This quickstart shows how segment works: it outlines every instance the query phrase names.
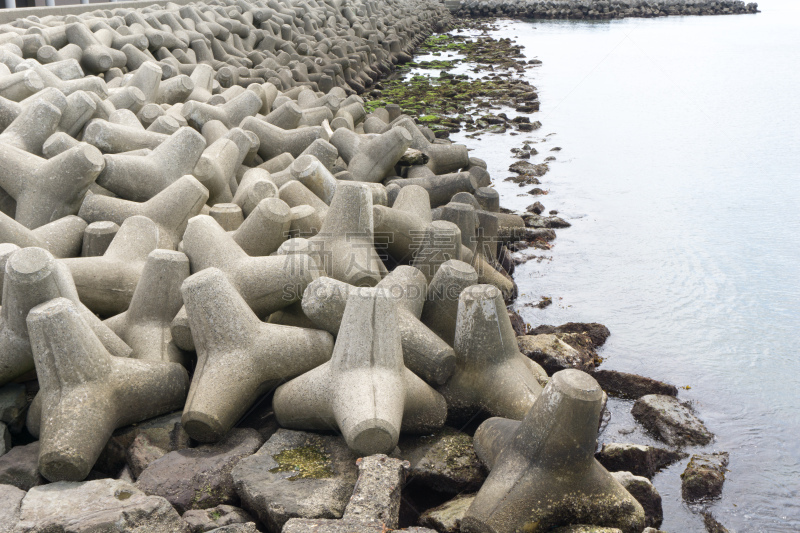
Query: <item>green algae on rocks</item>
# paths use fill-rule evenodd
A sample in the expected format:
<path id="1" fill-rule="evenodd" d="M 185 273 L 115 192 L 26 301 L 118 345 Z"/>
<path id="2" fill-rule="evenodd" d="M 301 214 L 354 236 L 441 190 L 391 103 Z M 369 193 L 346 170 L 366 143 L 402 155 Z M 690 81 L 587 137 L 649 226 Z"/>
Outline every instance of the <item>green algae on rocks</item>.
<path id="1" fill-rule="evenodd" d="M 310 445 L 285 450 L 272 457 L 279 465 L 269 471 L 273 473 L 282 472 L 295 472 L 296 474 L 288 478 L 291 481 L 302 479 L 313 479 L 328 478 L 333 476 L 330 457 L 321 449 L 318 446 Z"/>

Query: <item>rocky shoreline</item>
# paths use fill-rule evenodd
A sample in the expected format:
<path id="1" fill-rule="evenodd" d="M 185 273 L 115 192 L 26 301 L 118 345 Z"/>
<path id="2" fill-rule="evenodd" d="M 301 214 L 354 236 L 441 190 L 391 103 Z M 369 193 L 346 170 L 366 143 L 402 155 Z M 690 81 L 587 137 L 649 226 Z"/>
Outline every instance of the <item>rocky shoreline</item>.
<path id="1" fill-rule="evenodd" d="M 446 138 L 464 128 L 473 139 L 483 134 L 528 134 L 541 125 L 525 116 L 539 110 L 535 87 L 516 76 L 538 63 L 523 60 L 518 44 L 467 33 L 488 28 L 483 21 L 459 21 L 459 33 L 442 34 L 455 23 L 442 3 L 420 1 L 330 2 L 216 0 L 208 3 L 96 9 L 77 15 L 40 14 L 0 26 L 0 257 L 3 287 L 0 346 L 0 533 L 104 531 L 155 533 L 465 531 L 652 532 L 661 522 L 660 496 L 647 478 L 683 457 L 684 446 L 708 443 L 713 437 L 669 385 L 639 376 L 595 369 L 609 330 L 597 323 L 530 327 L 506 307 L 518 294 L 512 275 L 519 250 L 548 247 L 565 221 L 536 202 L 522 215 L 503 209 L 485 163 Z M 634 415 L 671 449 L 608 443 L 597 453 L 597 429 L 603 423 L 607 393 L 635 399 Z M 703 502 L 720 491 L 728 455 L 695 455 L 686 474 L 686 500 Z M 527 164 L 535 148 L 515 148 L 514 183 L 538 185 L 548 163 Z M 402 66 L 441 69 L 438 78 L 384 79 Z M 411 62 L 418 46 L 431 53 L 464 55 L 423 64 Z M 472 74 L 448 75 L 460 61 L 474 66 Z M 497 109 L 513 107 L 513 119 Z"/>
<path id="2" fill-rule="evenodd" d="M 453 12 L 462 17 L 504 17 L 520 19 L 604 20 L 635 17 L 645 18 L 671 16 L 750 14 L 758 12 L 758 4 L 754 2 L 746 3 L 740 0 L 634 0 L 626 2 L 599 0 L 461 0 L 457 4 L 454 0 L 450 5 Z"/>

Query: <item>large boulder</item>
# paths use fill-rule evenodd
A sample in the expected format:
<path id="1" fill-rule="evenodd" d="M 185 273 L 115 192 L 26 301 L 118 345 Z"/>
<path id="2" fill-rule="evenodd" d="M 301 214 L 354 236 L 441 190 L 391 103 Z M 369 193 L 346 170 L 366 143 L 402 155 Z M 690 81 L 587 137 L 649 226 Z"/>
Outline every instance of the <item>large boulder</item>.
<path id="1" fill-rule="evenodd" d="M 30 490 L 31 488 L 44 483 L 44 479 L 38 472 L 39 440 L 26 445 L 13 447 L 9 452 L 0 457 L 0 484 L 5 484 L 12 485 L 22 490 Z"/>
<path id="2" fill-rule="evenodd" d="M 677 396 L 678 392 L 677 387 L 672 385 L 639 375 L 609 370 L 595 370 L 592 374 L 604 390 L 610 395 L 630 399 L 637 399 L 645 395 L 656 394 L 671 396 Z"/>
<path id="3" fill-rule="evenodd" d="M 529 335 L 564 333 L 582 333 L 588 335 L 594 347 L 598 348 L 604 344 L 611 333 L 606 326 L 598 323 L 576 323 L 570 322 L 559 326 L 541 325 L 531 330 Z"/>
<path id="4" fill-rule="evenodd" d="M 232 477 L 243 508 L 256 515 L 271 533 L 279 533 L 290 518 L 341 518 L 353 491 L 358 473 L 356 462 L 357 457 L 351 452 L 342 438 L 290 430 L 280 429 L 253 455 L 242 460 L 232 471 Z"/>
<path id="5" fill-rule="evenodd" d="M 542 366 L 549 375 L 562 370 L 572 368 L 588 372 L 594 371 L 596 354 L 588 336 L 578 333 L 554 334 L 528 335 L 517 337 L 520 352 Z"/>
<path id="6" fill-rule="evenodd" d="M 613 472 L 612 475 L 642 506 L 645 512 L 645 525 L 648 527 L 659 527 L 663 520 L 662 500 L 660 495 L 653 485 L 647 478 L 640 476 L 636 476 L 628 472 Z"/>
<path id="7" fill-rule="evenodd" d="M 263 441 L 255 429 L 232 429 L 223 440 L 217 443 L 171 452 L 152 462 L 141 474 L 137 480 L 136 486 L 147 494 L 163 496 L 182 513 L 192 509 L 201 509 L 223 504 L 238 504 L 238 497 L 234 489 L 231 471 L 242 459 L 254 453 L 261 445 Z"/>
<path id="8" fill-rule="evenodd" d="M 600 451 L 595 454 L 595 458 L 608 470 L 612 472 L 621 471 L 627 471 L 636 476 L 643 476 L 650 479 L 661 469 L 688 456 L 687 454 L 668 450 L 652 446 L 626 443 L 608 443 L 603 445 Z"/>
<path id="9" fill-rule="evenodd" d="M 636 419 L 647 429 L 660 439 L 673 446 L 696 445 L 705 445 L 712 441 L 713 436 L 699 419 L 695 416 L 690 407 L 671 396 L 659 395 L 647 395 L 640 398 L 635 402 L 631 412 Z"/>
<path id="10" fill-rule="evenodd" d="M 485 468 L 475 453 L 471 436 L 449 427 L 445 427 L 431 435 L 404 438 L 400 442 L 401 456 L 410 462 L 409 483 L 411 487 L 421 485 L 439 492 L 454 494 L 477 491 L 485 480 L 487 473 Z"/>
<path id="11" fill-rule="evenodd" d="M 86 482 L 59 482 L 31 489 L 23 499 L 16 533 L 63 533 L 96 531 L 106 533 L 188 533 L 188 527 L 166 499 L 155 496 L 148 496 L 131 484 L 120 480 L 103 479 Z"/>
<path id="12" fill-rule="evenodd" d="M 26 494 L 26 492 L 11 485 L 4 484 L 0 486 L 0 533 L 12 533 L 19 519 L 20 509 L 21 503 Z"/>
<path id="13" fill-rule="evenodd" d="M 681 486 L 683 499 L 690 503 L 716 497 L 721 494 L 725 478 L 729 457 L 728 452 L 717 452 L 710 454 L 699 454 L 693 455 L 685 470 L 681 476 L 682 482 Z"/>

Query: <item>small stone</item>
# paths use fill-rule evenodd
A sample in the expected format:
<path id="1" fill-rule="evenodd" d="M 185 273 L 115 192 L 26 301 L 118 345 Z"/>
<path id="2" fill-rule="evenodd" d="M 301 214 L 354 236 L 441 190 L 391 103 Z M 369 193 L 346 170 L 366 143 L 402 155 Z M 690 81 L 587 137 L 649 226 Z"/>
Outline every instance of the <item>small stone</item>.
<path id="1" fill-rule="evenodd" d="M 171 452 L 151 463 L 138 478 L 136 486 L 148 494 L 165 497 L 181 514 L 191 509 L 199 509 L 211 507 L 221 504 L 238 504 L 238 497 L 234 489 L 231 471 L 242 459 L 254 453 L 263 443 L 257 430 L 249 429 L 232 429 L 223 440 L 217 443 Z"/>
<path id="2" fill-rule="evenodd" d="M 219 505 L 212 508 L 200 510 L 192 510 L 188 511 L 182 515 L 183 520 L 186 521 L 190 528 L 192 533 L 202 533 L 226 526 L 237 524 L 245 524 L 253 521 L 252 516 L 242 509 L 228 505 Z"/>
<path id="3" fill-rule="evenodd" d="M 710 443 L 713 436 L 687 405 L 680 403 L 675 397 L 660 395 L 647 395 L 638 399 L 634 404 L 632 411 L 633 416 L 647 429 L 660 439 L 673 446 L 694 445 L 704 445 Z"/>
<path id="4" fill-rule="evenodd" d="M 474 493 L 469 495 L 460 495 L 453 499 L 437 507 L 428 510 L 421 514 L 419 520 L 420 525 L 431 528 L 441 533 L 459 533 L 461 520 L 469 507 L 475 499 Z"/>
<path id="5" fill-rule="evenodd" d="M 0 456 L 2 456 L 8 452 L 12 448 L 11 436 L 8 428 L 5 423 L 0 422 Z"/>
<path id="6" fill-rule="evenodd" d="M 132 484 L 120 480 L 104 479 L 86 482 L 59 482 L 31 489 L 22 500 L 19 525 L 15 531 L 24 532 L 99 531 L 115 533 L 188 533 L 188 527 L 168 501 L 160 497 L 146 495 Z"/>
<path id="7" fill-rule="evenodd" d="M 419 484 L 439 492 L 451 494 L 477 491 L 485 480 L 487 472 L 475 453 L 471 436 L 449 427 L 445 427 L 432 435 L 426 436 L 405 438 L 400 442 L 401 456 L 409 461 L 411 465 L 409 475 L 414 485 Z"/>
<path id="8" fill-rule="evenodd" d="M 0 487 L 0 533 L 12 533 L 19 519 L 21 503 L 27 492 L 11 485 L 3 484 Z"/>
<path id="9" fill-rule="evenodd" d="M 357 477 L 356 458 L 347 446 L 342 437 L 321 435 L 292 430 L 280 429 L 253 455 L 244 459 L 233 469 L 232 474 L 236 490 L 242 501 L 242 507 L 257 516 L 269 531 L 281 531 L 290 518 L 333 519 L 341 518 L 355 485 Z"/>
<path id="10" fill-rule="evenodd" d="M 233 524 L 217 528 L 209 531 L 211 533 L 258 533 L 258 530 L 254 522 L 249 522 L 247 523 L 243 523 Z"/>
<path id="11" fill-rule="evenodd" d="M 126 452 L 127 464 L 134 479 L 138 478 L 141 473 L 149 464 L 165 455 L 167 451 L 152 444 L 146 434 L 139 434 Z"/>
<path id="12" fill-rule="evenodd" d="M 619 471 L 627 471 L 637 476 L 643 476 L 650 479 L 660 470 L 686 457 L 687 454 L 646 445 L 617 443 L 603 444 L 601 450 L 595 454 L 595 458 L 607 469 L 612 472 Z"/>
<path id="13" fill-rule="evenodd" d="M 8 383 L 0 388 L 0 422 L 4 423 L 10 426 L 18 424 L 24 415 L 28 404 L 26 394 L 26 389 L 24 385 L 17 383 Z"/>
<path id="14" fill-rule="evenodd" d="M 513 328 L 516 336 L 526 335 L 528 331 L 528 326 L 522 318 L 520 314 L 516 311 L 508 310 L 509 316 Z"/>
<path id="15" fill-rule="evenodd" d="M 703 512 L 704 526 L 707 532 L 708 533 L 729 533 L 729 530 L 725 528 L 722 524 L 718 522 L 710 512 Z"/>
<path id="16" fill-rule="evenodd" d="M 642 506 L 645 512 L 645 525 L 649 527 L 659 527 L 663 520 L 662 500 L 660 495 L 653 485 L 647 478 L 633 475 L 629 472 L 613 472 L 612 475 Z"/>
<path id="17" fill-rule="evenodd" d="M 604 390 L 610 395 L 628 399 L 637 399 L 643 396 L 651 394 L 657 394 L 671 396 L 677 396 L 678 392 L 677 387 L 672 385 L 649 378 L 633 374 L 609 370 L 597 370 L 592 374 Z"/>
<path id="18" fill-rule="evenodd" d="M 729 455 L 726 451 L 709 454 L 699 454 L 693 455 L 681 477 L 682 481 L 682 495 L 684 500 L 688 502 L 694 502 L 717 497 L 721 494 L 729 460 Z"/>
<path id="19" fill-rule="evenodd" d="M 594 360 L 595 356 L 593 349 L 577 349 L 570 345 L 563 337 L 576 334 L 545 334 L 543 335 L 529 335 L 517 337 L 519 348 L 522 353 L 541 365 L 549 375 L 564 369 L 573 368 L 589 372 L 594 370 L 595 364 Z"/>
<path id="20" fill-rule="evenodd" d="M 532 212 L 536 214 L 541 214 L 545 209 L 545 208 L 541 202 L 538 201 L 533 204 L 527 207 L 526 210 L 530 212 Z"/>
<path id="21" fill-rule="evenodd" d="M 39 473 L 38 469 L 39 445 L 39 440 L 27 445 L 13 447 L 11 450 L 0 458 L 0 484 L 8 484 L 27 491 L 36 486 L 44 483 L 44 479 Z"/>

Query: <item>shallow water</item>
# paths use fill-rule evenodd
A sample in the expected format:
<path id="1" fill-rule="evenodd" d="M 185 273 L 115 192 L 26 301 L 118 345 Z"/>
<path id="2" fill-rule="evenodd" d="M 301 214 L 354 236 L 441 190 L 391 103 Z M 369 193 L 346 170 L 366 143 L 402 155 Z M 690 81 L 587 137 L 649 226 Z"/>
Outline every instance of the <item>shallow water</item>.
<path id="1" fill-rule="evenodd" d="M 451 138 L 474 148 L 472 155 L 485 158 L 506 206 L 521 209 L 537 200 L 573 223 L 571 228 L 559 230 L 555 247 L 517 269 L 521 313 L 532 325 L 594 320 L 606 324 L 613 333 L 601 355 L 606 359 L 603 368 L 639 373 L 681 386 L 679 398 L 692 401 L 698 414 L 717 437 L 712 445 L 689 452 L 723 450 L 732 455 L 722 498 L 705 506 L 687 506 L 680 499 L 680 476 L 686 460 L 657 475 L 653 481 L 664 499 L 664 531 L 703 531 L 699 510 L 708 507 L 730 531 L 800 531 L 800 355 L 795 338 L 800 322 L 800 108 L 800 1 L 768 0 L 760 3 L 762 14 L 718 17 L 682 17 L 601 22 L 537 21 L 532 23 L 503 21 L 493 35 L 512 38 L 525 45 L 526 57 L 542 59 L 543 65 L 526 73 L 539 90 L 542 110 L 530 118 L 543 122 L 542 130 L 517 136 L 484 134 L 479 142 L 455 133 Z M 509 174 L 510 150 L 526 139 L 537 141 L 535 163 L 556 155 L 540 185 L 551 192 L 544 197 L 518 196 L 529 188 L 502 182 Z M 600 442 L 655 442 L 636 427 L 629 412 L 632 402 L 613 400 L 611 421 Z M 555 303 L 543 310 L 524 305 L 551 295 Z"/>

